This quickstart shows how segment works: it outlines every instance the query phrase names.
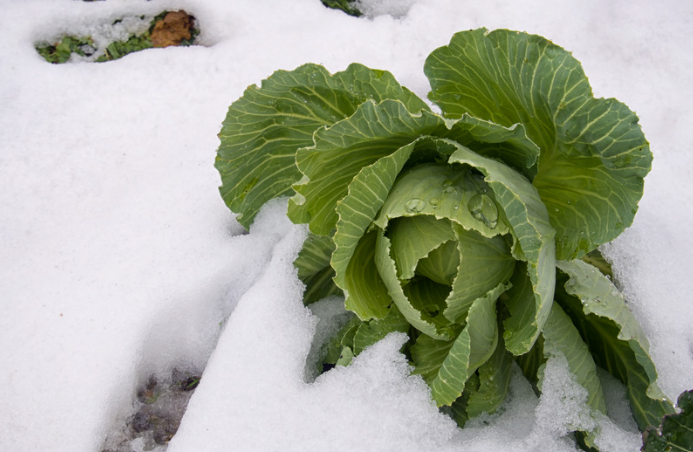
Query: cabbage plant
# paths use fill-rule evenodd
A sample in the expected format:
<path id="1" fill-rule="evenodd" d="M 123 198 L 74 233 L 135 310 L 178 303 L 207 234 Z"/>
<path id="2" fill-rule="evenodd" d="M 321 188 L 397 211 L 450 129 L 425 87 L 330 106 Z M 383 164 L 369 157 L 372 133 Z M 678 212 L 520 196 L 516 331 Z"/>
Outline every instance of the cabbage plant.
<path id="1" fill-rule="evenodd" d="M 607 370 L 625 385 L 633 415 L 641 430 L 658 423 L 673 408 L 656 384 L 657 373 L 648 353 L 648 342 L 596 250 L 631 226 L 653 158 L 635 114 L 618 100 L 595 98 L 580 64 L 569 52 L 539 36 L 505 30 L 460 32 L 426 59 L 424 70 L 432 89 L 428 96 L 436 109 L 399 84 L 390 73 L 355 64 L 333 75 L 317 64 L 308 64 L 291 71 L 276 71 L 258 87 L 252 85 L 230 108 L 222 128 L 216 166 L 222 177 L 221 195 L 242 225 L 248 227 L 263 204 L 274 198 L 290 196 L 287 215 L 294 223 L 307 224 L 311 233 L 295 264 L 306 287 L 306 304 L 333 294 L 343 294 L 346 308 L 355 314 L 328 346 L 324 364 L 347 364 L 352 357 L 394 330 L 407 333 L 410 339 L 404 348 L 416 374 L 423 376 L 437 405 L 451 413 L 460 425 L 480 413 L 496 411 L 504 400 L 515 363 L 540 393 L 544 363 L 553 356 L 564 356 L 576 381 L 585 388 L 594 414 L 607 412 L 597 367 Z M 581 444 L 594 447 L 595 432 L 577 433 Z"/>

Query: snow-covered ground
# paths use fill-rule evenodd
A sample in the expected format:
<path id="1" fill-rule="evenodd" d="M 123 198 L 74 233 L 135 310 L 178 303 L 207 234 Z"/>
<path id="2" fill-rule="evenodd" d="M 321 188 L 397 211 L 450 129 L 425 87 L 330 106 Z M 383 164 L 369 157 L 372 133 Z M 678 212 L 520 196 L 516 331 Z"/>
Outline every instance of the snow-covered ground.
<path id="1" fill-rule="evenodd" d="M 354 61 L 393 72 L 400 82 L 424 98 L 429 88 L 422 71 L 424 58 L 458 31 L 478 27 L 516 29 L 542 35 L 570 50 L 582 62 L 596 95 L 619 98 L 638 113 L 656 158 L 635 224 L 606 249 L 635 313 L 648 333 L 662 388 L 674 400 L 681 391 L 693 388 L 693 308 L 689 296 L 693 259 L 693 156 L 689 132 L 693 129 L 692 3 L 688 1 L 611 0 L 438 0 L 364 1 L 374 17 L 357 19 L 323 7 L 318 0 L 109 0 L 101 3 L 64 0 L 0 0 L 0 307 L 0 451 L 95 452 L 130 413 L 136 390 L 153 372 L 162 375 L 174 368 L 207 369 L 168 451 L 546 451 L 573 450 L 561 439 L 580 402 L 556 362 L 547 371 L 547 395 L 538 401 L 521 377 L 513 381 L 511 400 L 504 413 L 461 431 L 435 409 L 421 380 L 412 376 L 399 349 L 401 338 L 393 335 L 360 356 L 352 366 L 331 371 L 310 384 L 305 381 L 305 365 L 318 319 L 301 305 L 301 287 L 290 266 L 306 231 L 286 221 L 281 202 L 268 207 L 245 236 L 216 191 L 221 180 L 213 166 L 220 124 L 231 101 L 277 69 L 290 69 L 307 62 L 321 63 L 335 73 Z M 33 49 L 34 43 L 63 34 L 104 34 L 104 25 L 125 14 L 150 14 L 183 8 L 198 18 L 203 46 L 146 50 L 109 63 L 46 64 Z M 636 452 L 640 440 L 616 414 L 623 429 L 610 425 L 601 450 Z M 334 313 L 336 305 L 327 301 L 315 313 Z"/>

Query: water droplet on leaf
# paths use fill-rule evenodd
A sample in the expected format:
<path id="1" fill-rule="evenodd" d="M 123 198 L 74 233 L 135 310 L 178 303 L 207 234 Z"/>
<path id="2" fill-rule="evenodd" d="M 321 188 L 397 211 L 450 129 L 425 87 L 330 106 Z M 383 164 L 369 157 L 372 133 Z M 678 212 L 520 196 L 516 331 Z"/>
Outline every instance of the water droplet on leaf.
<path id="1" fill-rule="evenodd" d="M 422 211 L 425 206 L 425 204 L 423 200 L 417 198 L 413 198 L 406 203 L 405 203 L 404 207 L 407 213 L 417 213 Z"/>
<path id="2" fill-rule="evenodd" d="M 499 213 L 496 204 L 488 195 L 482 194 L 477 194 L 470 199 L 468 206 L 469 211 L 475 219 L 484 223 L 488 227 L 492 229 L 497 226 Z"/>
<path id="3" fill-rule="evenodd" d="M 432 206 L 437 206 L 439 203 L 439 199 L 437 198 L 431 198 L 430 197 L 429 202 Z"/>

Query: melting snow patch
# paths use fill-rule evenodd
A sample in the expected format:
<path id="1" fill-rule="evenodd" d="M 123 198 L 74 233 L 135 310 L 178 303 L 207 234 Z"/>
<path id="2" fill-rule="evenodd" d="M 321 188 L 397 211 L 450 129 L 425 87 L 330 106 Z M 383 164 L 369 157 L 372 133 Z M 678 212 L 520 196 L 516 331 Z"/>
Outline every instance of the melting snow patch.
<path id="1" fill-rule="evenodd" d="M 408 12 L 415 2 L 414 0 L 356 0 L 353 5 L 367 17 L 372 18 L 383 15 L 389 15 L 395 18 L 401 18 L 407 15 Z"/>

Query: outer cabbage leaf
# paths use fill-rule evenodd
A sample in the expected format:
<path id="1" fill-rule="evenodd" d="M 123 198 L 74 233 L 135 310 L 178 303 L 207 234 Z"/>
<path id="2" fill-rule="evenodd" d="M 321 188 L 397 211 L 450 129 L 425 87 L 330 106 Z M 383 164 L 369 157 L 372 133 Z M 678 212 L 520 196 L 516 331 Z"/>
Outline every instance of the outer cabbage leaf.
<path id="1" fill-rule="evenodd" d="M 477 374 L 474 374 L 468 379 L 461 397 L 457 399 L 451 404 L 449 408 L 442 407 L 440 411 L 447 412 L 452 417 L 460 428 L 463 428 L 470 417 L 467 412 L 467 407 L 469 399 L 473 393 L 479 390 L 480 382 Z"/>
<path id="2" fill-rule="evenodd" d="M 595 99 L 581 65 L 570 53 L 539 36 L 505 30 L 489 32 L 484 28 L 455 34 L 449 44 L 434 51 L 426 61 L 424 70 L 433 87 L 429 98 L 439 106 L 447 117 L 457 118 L 466 113 L 507 126 L 520 123 L 525 126 L 528 136 L 542 149 L 538 163 L 530 176 L 550 214 L 551 223 L 557 232 L 557 258 L 574 259 L 615 238 L 631 224 L 643 191 L 643 178 L 650 170 L 652 157 L 646 140 L 638 124 L 638 117 L 623 104 L 613 99 Z"/>
<path id="3" fill-rule="evenodd" d="M 502 127 L 497 123 L 469 115 L 464 114 L 453 122 L 450 131 L 441 136 L 472 149 L 479 155 L 500 161 L 529 178 L 533 176 L 540 149 L 528 136 L 525 127 L 521 124 L 515 124 L 508 127 Z"/>
<path id="4" fill-rule="evenodd" d="M 294 262 L 294 266 L 298 269 L 298 276 L 306 286 L 303 300 L 306 305 L 310 304 L 331 295 L 338 295 L 343 292 L 334 284 L 333 279 L 335 274 L 334 270 L 330 265 L 330 259 L 335 247 L 331 236 L 318 236 L 311 233 L 304 243 L 302 249 Z"/>
<path id="5" fill-rule="evenodd" d="M 413 374 L 421 375 L 430 386 L 431 382 L 436 378 L 440 369 L 454 344 L 455 339 L 445 340 L 438 340 L 426 335 L 421 334 L 411 348 L 412 360 L 415 366 Z"/>
<path id="6" fill-rule="evenodd" d="M 657 375 L 654 364 L 649 356 L 649 344 L 638 322 L 626 305 L 624 298 L 611 281 L 594 267 L 580 260 L 567 262 L 561 260 L 556 264 L 560 270 L 556 293 L 556 298 L 577 328 L 586 343 L 596 363 L 619 379 L 625 384 L 632 412 L 641 431 L 652 425 L 658 425 L 663 416 L 673 412 L 673 407 L 656 383 Z"/>
<path id="7" fill-rule="evenodd" d="M 516 356 L 514 360 L 517 363 L 525 378 L 538 390 L 538 386 L 539 382 L 538 379 L 541 367 L 546 363 L 546 357 L 543 350 L 543 337 L 540 335 L 531 350 L 527 353 L 520 356 Z"/>
<path id="8" fill-rule="evenodd" d="M 352 357 L 354 356 L 352 348 L 355 334 L 363 322 L 358 317 L 353 316 L 326 345 L 326 352 L 322 365 L 348 365 Z"/>
<path id="9" fill-rule="evenodd" d="M 481 365 L 488 361 L 495 351 L 498 344 L 498 330 L 495 304 L 495 300 L 478 299 L 469 310 L 466 320 L 466 325 L 454 340 L 437 340 L 425 335 L 421 335 L 411 349 L 412 357 L 415 367 L 414 373 L 421 374 L 431 387 L 432 395 L 438 406 L 450 405 L 461 396 L 467 381 Z"/>
<path id="10" fill-rule="evenodd" d="M 502 337 L 499 337 L 499 342 L 492 356 L 482 365 L 478 368 L 479 383 L 478 387 L 473 390 L 469 389 L 469 397 L 465 404 L 466 415 L 470 418 L 475 417 L 485 412 L 491 414 L 495 413 L 500 407 L 504 401 L 509 391 L 509 387 L 512 374 L 512 355 L 508 352 L 504 346 Z M 468 391 L 467 386 L 464 391 Z"/>
<path id="11" fill-rule="evenodd" d="M 215 164 L 222 177 L 221 195 L 231 210 L 237 213 L 237 220 L 247 228 L 263 204 L 273 198 L 293 194 L 291 186 L 302 177 L 295 163 L 296 149 L 313 144 L 313 133 L 318 128 L 331 125 L 353 114 L 357 107 L 367 100 L 397 99 L 412 112 L 430 109 L 424 102 L 408 90 L 400 86 L 389 72 L 370 69 L 360 64 L 352 64 L 344 71 L 331 75 L 323 66 L 308 64 L 291 71 L 278 71 L 262 82 L 260 89 L 254 85 L 248 88 L 242 97 L 231 105 L 219 136 L 221 142 Z"/>
<path id="12" fill-rule="evenodd" d="M 588 391 L 587 403 L 592 408 L 606 414 L 606 404 L 601 383 L 597 374 L 596 365 L 586 345 L 582 339 L 579 332 L 573 324 L 571 320 L 558 304 L 554 303 L 549 317 L 542 332 L 543 340 L 543 351 L 546 358 L 558 355 L 562 355 L 566 358 L 570 371 L 575 377 L 577 382 Z M 541 388 L 542 383 L 540 379 L 538 386 Z"/>
<path id="13" fill-rule="evenodd" d="M 393 306 L 385 317 L 381 320 L 372 320 L 368 322 L 363 322 L 356 332 L 353 339 L 353 349 L 356 356 L 366 348 L 374 344 L 392 332 L 397 332 L 408 333 L 410 325 L 401 313 Z"/>
<path id="14" fill-rule="evenodd" d="M 600 380 L 597 373 L 596 365 L 587 346 L 581 337 L 579 332 L 569 317 L 558 304 L 554 303 L 551 308 L 551 312 L 542 332 L 540 339 L 530 353 L 518 359 L 518 363 L 529 380 L 533 382 L 541 392 L 544 374 L 543 368 L 548 359 L 558 356 L 562 357 L 566 360 L 569 370 L 575 379 L 588 393 L 587 403 L 591 408 L 593 413 L 600 412 L 606 415 L 606 402 Z M 593 450 L 598 429 L 593 431 L 576 432 L 576 440 Z"/>
<path id="15" fill-rule="evenodd" d="M 353 357 L 358 355 L 366 348 L 374 344 L 392 332 L 399 332 L 408 333 L 410 326 L 408 322 L 394 306 L 383 318 L 365 322 L 360 320 L 357 316 L 352 317 L 348 323 L 333 337 L 327 345 L 326 357 L 323 360 L 323 364 L 334 365 L 348 365 Z"/>
<path id="16" fill-rule="evenodd" d="M 682 393 L 679 397 L 677 405 L 681 412 L 677 414 L 666 415 L 662 421 L 661 432 L 653 427 L 649 428 L 644 435 L 644 445 L 642 449 L 643 452 L 667 452 L 672 451 L 693 452 L 693 390 Z"/>

